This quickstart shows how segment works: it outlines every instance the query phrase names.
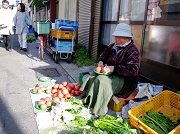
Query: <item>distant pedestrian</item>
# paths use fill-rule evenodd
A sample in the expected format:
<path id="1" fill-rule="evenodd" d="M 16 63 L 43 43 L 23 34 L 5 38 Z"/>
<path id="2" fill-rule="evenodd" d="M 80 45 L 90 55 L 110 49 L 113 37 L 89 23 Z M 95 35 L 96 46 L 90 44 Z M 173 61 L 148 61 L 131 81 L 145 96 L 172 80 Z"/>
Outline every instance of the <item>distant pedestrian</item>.
<path id="1" fill-rule="evenodd" d="M 12 51 L 12 45 L 13 35 L 14 33 L 12 28 L 13 26 L 13 12 L 10 8 L 9 10 L 9 2 L 5 0 L 2 3 L 3 8 L 1 9 L 0 14 L 1 25 L 0 28 L 0 32 L 3 37 L 3 42 L 5 45 L 6 50 L 10 52 Z"/>
<path id="2" fill-rule="evenodd" d="M 29 25 L 29 28 L 32 28 L 32 23 L 28 13 L 25 10 L 25 5 L 23 3 L 19 3 L 17 9 L 17 11 L 14 17 L 14 27 L 15 25 L 14 29 L 16 32 L 17 35 L 18 33 L 18 39 L 20 46 L 20 50 L 24 50 L 26 53 L 27 49 L 27 42 L 26 38 L 28 31 L 29 33 L 28 28 Z"/>

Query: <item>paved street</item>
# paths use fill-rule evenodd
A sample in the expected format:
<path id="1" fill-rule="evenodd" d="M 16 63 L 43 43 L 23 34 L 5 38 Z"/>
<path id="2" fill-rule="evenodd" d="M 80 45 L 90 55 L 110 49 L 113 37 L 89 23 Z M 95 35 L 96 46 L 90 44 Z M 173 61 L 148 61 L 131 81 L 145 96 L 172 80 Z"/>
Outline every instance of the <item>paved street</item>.
<path id="1" fill-rule="evenodd" d="M 17 40 L 17 36 L 14 36 L 13 51 L 9 52 L 5 50 L 3 43 L 0 43 L 0 134 L 38 134 L 38 129 L 37 127 L 30 96 L 29 92 L 29 88 L 33 87 L 37 84 L 38 80 L 37 76 L 41 76 L 42 70 L 54 69 L 55 73 L 54 72 L 55 77 L 53 77 L 56 81 L 56 83 L 61 83 L 62 81 L 73 82 L 71 83 L 78 82 L 78 75 L 80 71 L 76 66 L 72 64 L 67 64 L 66 60 L 60 60 L 60 64 L 55 64 L 50 55 L 46 55 L 46 61 L 40 61 L 38 58 L 37 43 L 28 43 L 28 52 L 25 52 L 19 49 L 19 45 Z"/>

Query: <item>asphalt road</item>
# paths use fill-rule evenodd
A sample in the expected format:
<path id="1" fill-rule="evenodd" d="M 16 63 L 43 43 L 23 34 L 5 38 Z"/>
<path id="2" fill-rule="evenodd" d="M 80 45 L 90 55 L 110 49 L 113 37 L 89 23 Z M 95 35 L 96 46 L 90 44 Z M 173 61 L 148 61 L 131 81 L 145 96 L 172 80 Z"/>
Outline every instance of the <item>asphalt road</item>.
<path id="1" fill-rule="evenodd" d="M 62 65 L 54 63 L 50 55 L 46 55 L 45 61 L 40 61 L 38 57 L 37 43 L 32 43 L 28 44 L 28 52 L 25 52 L 19 49 L 19 44 L 17 40 L 17 36 L 14 36 L 13 45 L 13 51 L 9 52 L 5 50 L 3 43 L 0 43 L 0 134 L 39 134 L 38 130 L 33 109 L 29 92 L 29 88 L 35 87 L 38 81 L 38 77 L 42 76 L 47 73 L 50 73 L 56 81 L 56 83 L 60 83 L 63 81 L 71 82 L 75 82 L 78 78 L 77 74 L 79 73 L 75 65 L 70 66 L 65 63 L 67 62 L 62 61 Z M 76 70 L 76 74 L 72 74 L 77 77 L 73 79 L 73 76 L 68 76 L 70 75 L 66 72 L 70 72 L 70 70 Z M 63 66 L 67 68 L 67 70 L 64 69 Z"/>

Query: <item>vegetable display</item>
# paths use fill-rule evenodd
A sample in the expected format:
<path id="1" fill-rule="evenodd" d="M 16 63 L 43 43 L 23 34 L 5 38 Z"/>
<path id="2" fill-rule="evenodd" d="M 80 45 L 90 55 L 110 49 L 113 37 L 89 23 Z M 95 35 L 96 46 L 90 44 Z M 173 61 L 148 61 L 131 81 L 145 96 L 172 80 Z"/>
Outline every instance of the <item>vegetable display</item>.
<path id="1" fill-rule="evenodd" d="M 68 99 L 72 96 L 79 96 L 81 93 L 79 89 L 80 89 L 81 85 L 78 83 L 75 84 L 66 82 L 67 81 L 64 81 L 60 84 L 55 84 L 51 87 L 47 88 L 45 92 L 47 93 L 45 94 L 53 94 L 53 100 L 56 98 L 58 101 L 57 96 L 59 99 L 60 100 L 63 98 L 67 99 L 68 97 Z"/>
<path id="2" fill-rule="evenodd" d="M 81 126 L 85 126 L 88 120 L 92 118 L 91 114 L 89 109 L 85 108 L 81 100 L 74 98 L 76 97 L 72 97 L 69 99 L 64 100 L 66 101 L 57 101 L 55 106 L 52 106 L 51 115 L 54 122 L 54 124 L 58 124 L 63 122 L 64 123 L 67 125 L 74 126 L 74 127 Z"/>
<path id="3" fill-rule="evenodd" d="M 153 111 L 148 111 L 150 112 L 147 112 L 144 116 L 139 118 L 140 122 L 141 121 L 155 131 L 160 134 L 166 134 L 172 130 L 177 126 L 179 125 L 179 123 L 175 121 L 170 120 L 168 116 L 164 115 L 161 113 Z"/>
<path id="4" fill-rule="evenodd" d="M 102 133 L 103 131 L 103 133 L 112 134 L 140 134 L 144 133 L 140 130 L 134 129 L 130 126 L 129 120 L 125 120 L 121 117 L 119 117 L 111 115 L 105 115 L 105 116 L 94 119 L 93 124 L 94 124 L 94 128 L 91 128 L 93 132 L 96 132 L 98 134 Z"/>
<path id="5" fill-rule="evenodd" d="M 111 115 L 107 115 L 95 118 L 92 118 L 92 115 L 90 114 L 90 110 L 84 107 L 82 101 L 73 97 L 69 98 L 71 99 L 66 99 L 64 102 L 60 101 L 59 100 L 56 104 L 56 106 L 52 106 L 52 108 L 51 115 L 54 122 L 54 125 L 63 124 L 69 127 L 70 128 L 72 128 L 72 133 L 67 133 L 70 134 L 141 134 L 144 132 L 143 131 L 135 129 L 130 126 L 129 120 L 126 121 L 121 118 L 123 117 L 119 117 Z M 81 129 L 81 132 L 79 132 L 73 131 L 74 128 L 78 128 Z"/>

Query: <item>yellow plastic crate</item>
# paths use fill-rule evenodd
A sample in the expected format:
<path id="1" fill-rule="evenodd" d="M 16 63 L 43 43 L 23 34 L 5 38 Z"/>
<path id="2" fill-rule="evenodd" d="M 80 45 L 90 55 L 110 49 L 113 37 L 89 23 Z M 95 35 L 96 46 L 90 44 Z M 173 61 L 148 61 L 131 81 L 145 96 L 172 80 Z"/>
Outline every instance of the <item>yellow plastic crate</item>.
<path id="1" fill-rule="evenodd" d="M 75 33 L 74 32 L 74 31 L 60 30 L 55 29 L 51 29 L 51 36 L 56 38 L 63 39 L 72 39 Z"/>
<path id="2" fill-rule="evenodd" d="M 116 112 L 121 112 L 122 111 L 122 107 L 128 102 L 122 101 L 124 102 L 120 101 L 119 102 L 118 104 L 115 103 L 113 99 L 109 102 L 108 106 L 110 109 Z"/>
<path id="3" fill-rule="evenodd" d="M 130 120 L 130 124 L 136 128 L 139 129 L 143 130 L 145 134 L 159 134 L 157 133 L 145 124 L 139 120 L 137 119 L 145 113 L 151 110 L 163 113 L 164 114 L 172 116 L 171 120 L 175 120 L 176 122 L 179 118 L 178 117 L 180 117 L 180 95 L 171 91 L 167 90 L 165 90 L 152 98 L 137 106 L 128 111 L 128 113 Z M 180 134 L 180 125 L 179 125 L 170 132 L 167 134 Z M 174 117 L 175 114 L 177 117 Z"/>

